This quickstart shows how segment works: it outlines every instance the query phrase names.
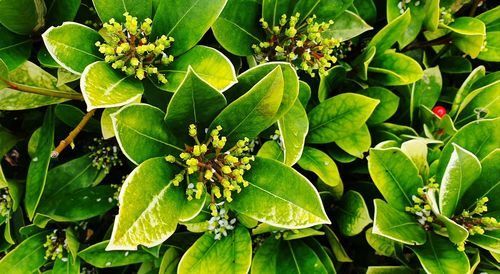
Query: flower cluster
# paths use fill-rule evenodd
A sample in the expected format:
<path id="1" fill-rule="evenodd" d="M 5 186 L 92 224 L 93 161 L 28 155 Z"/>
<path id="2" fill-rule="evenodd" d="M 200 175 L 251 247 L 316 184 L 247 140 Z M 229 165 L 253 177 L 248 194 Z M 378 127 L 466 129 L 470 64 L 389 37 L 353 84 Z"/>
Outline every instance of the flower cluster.
<path id="1" fill-rule="evenodd" d="M 445 25 L 449 25 L 450 23 L 454 22 L 453 14 L 452 14 L 451 10 L 444 7 L 441 7 L 440 9 L 440 13 L 439 22 L 445 24 Z"/>
<path id="2" fill-rule="evenodd" d="M 427 198 L 428 192 L 430 190 L 438 190 L 439 186 L 435 181 L 434 178 L 430 178 L 428 184 L 422 188 L 417 188 L 418 196 L 413 194 L 412 199 L 414 203 L 415 203 L 413 207 L 406 207 L 404 210 L 416 216 L 419 223 L 427 230 L 431 229 L 430 225 L 435 219 L 434 214 Z"/>
<path id="3" fill-rule="evenodd" d="M 315 14 L 302 22 L 299 19 L 301 14 L 297 13 L 288 19 L 286 15 L 282 15 L 278 26 L 271 26 L 262 18 L 260 22 L 267 35 L 268 40 L 252 47 L 254 50 L 257 61 L 262 63 L 270 61 L 285 61 L 289 62 L 297 69 L 304 70 L 314 77 L 315 73 L 313 71 L 318 70 L 320 74 L 324 74 L 328 68 L 337 61 L 337 57 L 333 55 L 335 48 L 339 47 L 342 41 L 332 38 L 327 38 L 322 35 L 333 23 L 333 21 L 317 23 Z"/>
<path id="4" fill-rule="evenodd" d="M 7 187 L 0 189 L 0 216 L 4 217 L 8 217 L 10 215 L 12 208 L 13 202 L 8 189 Z"/>
<path id="5" fill-rule="evenodd" d="M 212 216 L 208 223 L 208 230 L 214 233 L 214 240 L 220 240 L 223 236 L 227 236 L 228 231 L 235 229 L 236 218 L 230 218 L 227 211 L 223 206 L 223 202 L 217 205 L 213 205 Z M 217 211 L 218 206 L 221 208 Z"/>
<path id="6" fill-rule="evenodd" d="M 180 154 L 178 159 L 172 155 L 165 157 L 166 161 L 177 164 L 185 168 L 170 181 L 173 185 L 178 186 L 185 179 L 187 184 L 186 193 L 188 200 L 192 200 L 194 195 L 196 199 L 201 199 L 206 192 L 211 195 L 211 206 L 212 212 L 216 211 L 216 200 L 223 198 L 228 202 L 232 202 L 232 192 L 235 191 L 238 193 L 249 184 L 243 177 L 244 173 L 251 168 L 250 162 L 254 160 L 253 156 L 248 155 L 249 149 L 249 139 L 247 138 L 238 141 L 235 146 L 225 151 L 223 151 L 228 138 L 220 136 L 221 126 L 218 126 L 211 131 L 207 142 L 201 143 L 198 138 L 197 129 L 195 125 L 189 125 L 189 134 L 195 141 L 197 145 L 191 146 L 186 145 L 185 151 Z"/>
<path id="7" fill-rule="evenodd" d="M 484 234 L 485 230 L 497 229 L 500 228 L 500 223 L 493 217 L 483 217 L 482 214 L 486 213 L 488 210 L 486 203 L 490 200 L 486 197 L 483 197 L 477 201 L 475 208 L 471 211 L 467 210 L 463 210 L 462 214 L 454 218 L 455 221 L 465 227 L 469 231 L 470 235 L 480 234 L 480 235 Z"/>
<path id="8" fill-rule="evenodd" d="M 61 229 L 54 229 L 52 233 L 46 236 L 46 242 L 42 245 L 46 248 L 45 259 L 49 260 L 54 260 L 58 258 L 62 260 L 67 260 L 67 257 L 64 256 L 66 252 L 67 248 L 67 244 L 65 235 L 65 231 Z"/>
<path id="9" fill-rule="evenodd" d="M 399 1 L 397 6 L 401 15 L 402 14 L 409 8 L 409 5 L 412 1 L 412 0 L 403 0 Z M 416 7 L 420 6 L 421 2 L 420 0 L 416 0 L 418 1 L 413 1 L 415 3 L 412 4 Z"/>
<path id="10" fill-rule="evenodd" d="M 92 153 L 88 156 L 93 159 L 92 164 L 95 167 L 99 170 L 103 169 L 106 174 L 108 174 L 111 168 L 115 166 L 122 165 L 123 164 L 119 156 L 119 149 L 117 145 L 111 145 L 107 144 L 105 140 L 101 138 L 94 138 L 95 145 L 92 145 L 88 147 L 91 152 Z"/>
<path id="11" fill-rule="evenodd" d="M 141 81 L 147 76 L 151 76 L 156 75 L 159 82 L 165 84 L 167 80 L 164 74 L 160 73 L 156 65 L 167 65 L 172 62 L 174 57 L 171 55 L 167 55 L 164 51 L 170 47 L 174 40 L 173 38 L 163 35 L 153 42 L 148 39 L 152 29 L 152 20 L 148 18 L 139 25 L 137 18 L 125 13 L 126 22 L 123 24 L 119 23 L 112 19 L 107 23 L 103 23 L 103 29 L 101 32 L 106 41 L 106 43 L 96 42 L 96 46 L 99 46 L 99 51 L 105 55 L 105 61 L 112 64 L 113 69 L 120 69 L 128 75 L 133 75 Z"/>

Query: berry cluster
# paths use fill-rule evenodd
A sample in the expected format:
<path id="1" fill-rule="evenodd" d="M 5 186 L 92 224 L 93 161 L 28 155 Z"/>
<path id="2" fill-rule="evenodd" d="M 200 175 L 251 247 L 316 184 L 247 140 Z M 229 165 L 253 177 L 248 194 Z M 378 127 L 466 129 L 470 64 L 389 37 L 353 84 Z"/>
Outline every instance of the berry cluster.
<path id="1" fill-rule="evenodd" d="M 126 22 L 123 24 L 117 22 L 113 19 L 109 20 L 109 23 L 104 23 L 101 33 L 106 40 L 105 44 L 97 41 L 95 45 L 99 47 L 99 51 L 105 55 L 105 61 L 112 64 L 113 69 L 120 69 L 128 75 L 133 75 L 141 81 L 147 76 L 151 76 L 156 75 L 159 82 L 163 84 L 168 82 L 164 74 L 160 73 L 156 65 L 169 65 L 175 58 L 171 55 L 167 55 L 164 51 L 169 48 L 174 40 L 172 37 L 168 37 L 164 35 L 152 42 L 148 40 L 152 28 L 151 24 L 152 20 L 148 18 L 139 26 L 137 18 L 125 13 Z"/>
<path id="2" fill-rule="evenodd" d="M 92 153 L 88 156 L 93 159 L 92 164 L 95 167 L 99 170 L 103 169 L 106 174 L 108 174 L 111 168 L 115 166 L 122 165 L 123 164 L 119 156 L 119 148 L 115 145 L 111 145 L 107 144 L 105 140 L 101 138 L 94 138 L 95 145 L 92 145 L 88 147 L 91 152 Z"/>
<path id="3" fill-rule="evenodd" d="M 232 230 L 236 227 L 234 225 L 236 222 L 236 218 L 230 218 L 226 210 L 223 206 L 223 201 L 222 203 L 215 205 L 215 210 L 212 211 L 212 216 L 208 223 L 208 230 L 214 233 L 214 240 L 220 240 L 223 236 L 227 236 L 228 231 Z M 218 211 L 217 209 L 220 205 L 220 209 Z"/>
<path id="4" fill-rule="evenodd" d="M 0 216 L 4 217 L 8 217 L 10 215 L 12 208 L 12 206 L 13 202 L 8 189 L 7 187 L 0 189 Z"/>
<path id="5" fill-rule="evenodd" d="M 323 37 L 322 34 L 329 28 L 333 21 L 317 23 L 315 20 L 316 16 L 314 15 L 299 23 L 300 14 L 298 13 L 294 16 L 292 16 L 288 19 L 286 15 L 282 15 L 278 26 L 270 26 L 264 19 L 260 19 L 261 24 L 267 35 L 268 40 L 252 47 L 254 50 L 257 61 L 262 63 L 270 61 L 285 61 L 289 62 L 297 69 L 304 70 L 314 77 L 315 73 L 313 71 L 318 70 L 320 74 L 324 74 L 328 68 L 337 61 L 337 57 L 333 55 L 335 51 L 340 45 L 341 41 L 337 39 Z"/>
<path id="6" fill-rule="evenodd" d="M 67 244 L 66 240 L 65 231 L 61 229 L 54 229 L 52 233 L 46 236 L 46 242 L 42 245 L 46 248 L 45 259 L 49 260 L 54 260 L 58 258 L 64 261 L 68 258 L 64 256 L 66 252 L 67 248 Z"/>
<path id="7" fill-rule="evenodd" d="M 253 156 L 248 155 L 249 149 L 249 139 L 239 140 L 235 146 L 225 151 L 223 150 L 227 141 L 226 137 L 221 137 L 220 134 L 222 127 L 218 126 L 211 131 L 207 142 L 201 143 L 198 138 L 197 129 L 195 125 L 189 125 L 189 134 L 195 141 L 197 145 L 191 146 L 186 145 L 186 150 L 179 155 L 180 160 L 171 155 L 165 156 L 166 161 L 180 165 L 184 169 L 172 179 L 171 183 L 177 187 L 185 178 L 187 182 L 186 196 L 188 200 L 192 200 L 194 195 L 196 199 L 201 199 L 205 193 L 211 194 L 211 202 L 210 206 L 213 216 L 216 216 L 217 206 L 217 200 L 223 198 L 228 202 L 232 202 L 232 192 L 235 191 L 238 193 L 250 183 L 243 178 L 244 172 L 251 169 L 250 162 L 254 160 Z"/>

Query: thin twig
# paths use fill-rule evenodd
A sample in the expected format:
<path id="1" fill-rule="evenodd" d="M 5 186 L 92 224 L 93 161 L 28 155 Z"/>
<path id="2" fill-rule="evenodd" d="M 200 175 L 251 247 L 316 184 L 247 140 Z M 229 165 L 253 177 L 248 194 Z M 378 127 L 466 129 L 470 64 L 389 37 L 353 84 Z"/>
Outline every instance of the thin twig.
<path id="1" fill-rule="evenodd" d="M 0 79 L 2 81 L 6 83 L 9 87 L 9 88 L 23 92 L 53 97 L 63 98 L 67 99 L 84 101 L 82 100 L 84 100 L 82 95 L 78 93 L 68 93 L 50 89 L 38 87 L 33 87 L 31 86 L 14 83 L 4 79 Z"/>
<path id="2" fill-rule="evenodd" d="M 65 139 L 61 141 L 57 147 L 52 151 L 51 156 L 53 158 L 57 158 L 62 151 L 70 144 L 71 144 L 76 137 L 81 131 L 85 126 L 94 114 L 96 110 L 97 109 L 93 109 L 86 114 L 85 115 L 80 122 L 69 134 Z"/>
<path id="3" fill-rule="evenodd" d="M 404 48 L 402 51 L 403 52 L 409 51 L 415 49 L 428 47 L 432 46 L 443 45 L 451 44 L 452 40 L 450 35 L 446 35 L 441 37 L 440 37 L 433 40 L 413 43 Z"/>
<path id="4" fill-rule="evenodd" d="M 472 5 L 471 9 L 469 13 L 469 17 L 474 17 L 475 14 L 480 3 L 484 1 L 482 0 L 474 0 L 472 4 Z"/>

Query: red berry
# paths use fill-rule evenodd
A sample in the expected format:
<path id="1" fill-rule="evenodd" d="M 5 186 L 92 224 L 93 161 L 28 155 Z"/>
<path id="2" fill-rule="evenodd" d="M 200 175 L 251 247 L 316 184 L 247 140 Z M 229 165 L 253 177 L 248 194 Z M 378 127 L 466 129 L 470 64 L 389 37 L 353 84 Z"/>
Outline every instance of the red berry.
<path id="1" fill-rule="evenodd" d="M 435 106 L 432 110 L 434 114 L 435 114 L 439 117 L 442 118 L 446 113 L 446 109 L 442 106 Z"/>

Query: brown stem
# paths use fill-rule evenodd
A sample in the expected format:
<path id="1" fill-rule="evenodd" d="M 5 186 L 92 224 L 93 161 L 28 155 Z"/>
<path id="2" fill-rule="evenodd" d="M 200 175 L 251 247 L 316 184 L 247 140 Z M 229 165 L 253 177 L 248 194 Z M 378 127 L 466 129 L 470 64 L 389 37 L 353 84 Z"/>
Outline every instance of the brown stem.
<path id="1" fill-rule="evenodd" d="M 471 11 L 470 9 L 469 15 L 470 17 L 474 17 L 475 14 L 477 10 L 478 6 L 482 1 L 483 3 L 483 0 L 474 0 L 472 4 Z"/>
<path id="2" fill-rule="evenodd" d="M 81 131 L 85 126 L 94 114 L 96 110 L 97 109 L 93 109 L 86 114 L 85 115 L 80 122 L 69 134 L 65 139 L 61 141 L 57 147 L 52 151 L 51 156 L 53 158 L 57 158 L 62 151 L 70 144 L 71 144 L 76 137 Z"/>
<path id="3" fill-rule="evenodd" d="M 82 100 L 84 100 L 82 95 L 77 93 L 68 93 L 62 92 L 55 90 L 44 88 L 25 85 L 14 83 L 4 79 L 0 79 L 0 81 L 2 81 L 7 84 L 9 88 L 23 92 L 41 95 L 53 97 L 63 98 L 67 99 L 84 101 Z"/>
<path id="4" fill-rule="evenodd" d="M 402 51 L 403 52 L 409 51 L 415 49 L 429 47 L 439 45 L 451 44 L 452 40 L 450 35 L 446 35 L 441 37 L 440 37 L 433 40 L 420 42 L 413 43 L 404 48 Z"/>

